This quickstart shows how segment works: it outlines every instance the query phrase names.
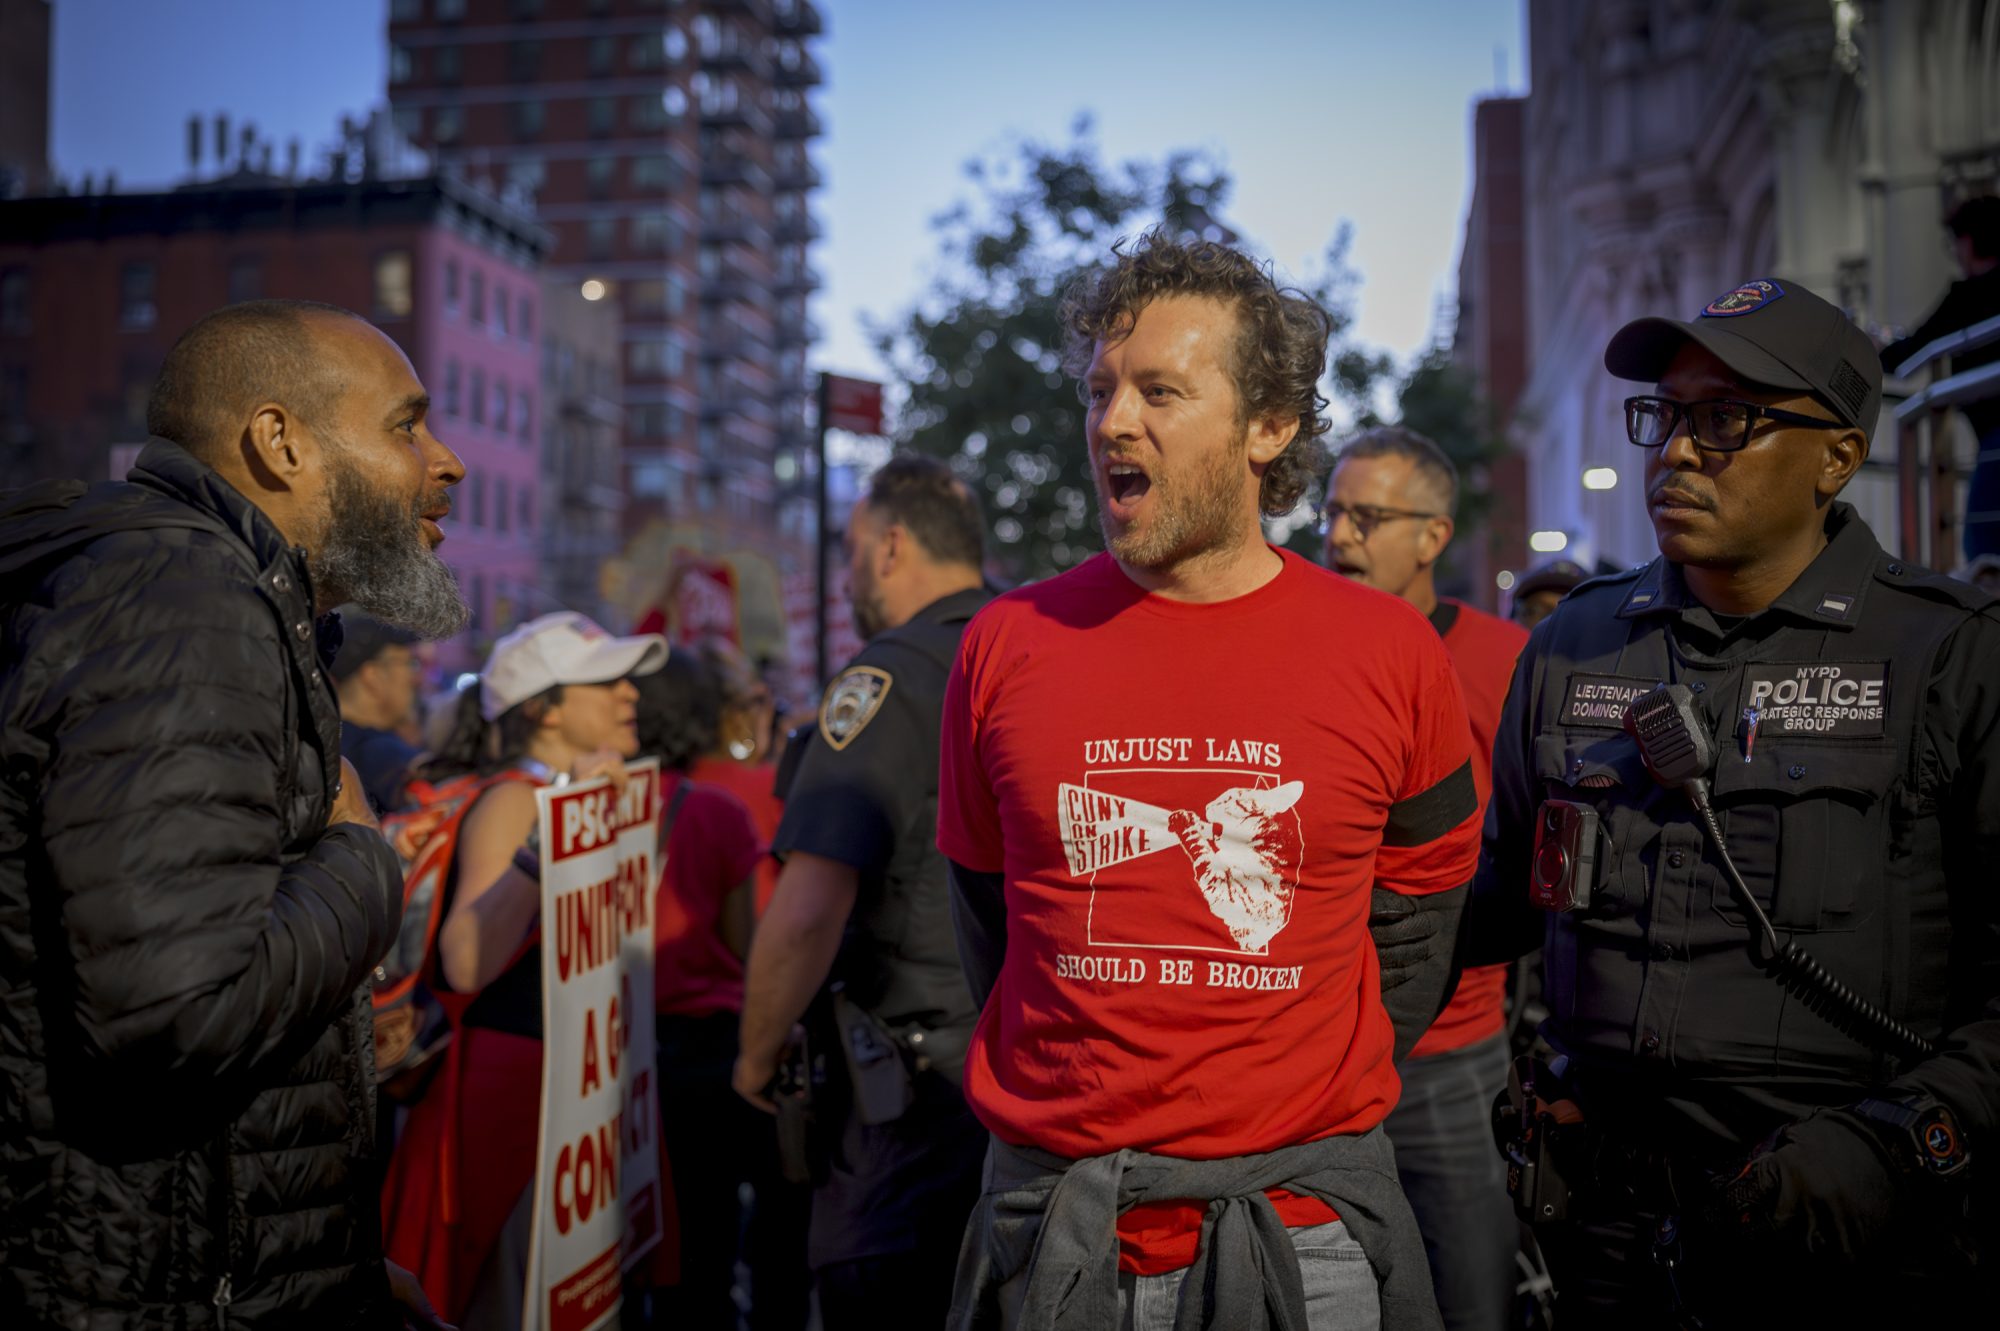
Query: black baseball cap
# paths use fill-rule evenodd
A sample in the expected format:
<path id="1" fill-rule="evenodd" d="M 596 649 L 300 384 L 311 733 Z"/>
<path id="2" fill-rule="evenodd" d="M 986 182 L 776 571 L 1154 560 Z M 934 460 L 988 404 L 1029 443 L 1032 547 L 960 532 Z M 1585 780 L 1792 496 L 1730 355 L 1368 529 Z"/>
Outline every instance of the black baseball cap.
<path id="1" fill-rule="evenodd" d="M 420 641 L 420 635 L 396 625 L 392 625 L 347 606 L 341 613 L 341 626 L 343 634 L 340 647 L 330 667 L 330 672 L 335 681 L 344 681 L 391 646 L 410 646 Z"/>
<path id="2" fill-rule="evenodd" d="M 1677 353 L 1691 341 L 1703 347 L 1748 382 L 1767 387 L 1810 392 L 1844 423 L 1872 433 L 1881 409 L 1882 366 L 1874 344 L 1842 311 L 1798 282 L 1785 278 L 1747 280 L 1709 302 L 1693 320 L 1684 322 L 1662 317 L 1644 317 L 1628 323 L 1613 336 L 1603 356 L 1607 370 L 1623 379 L 1657 383 Z"/>
<path id="3" fill-rule="evenodd" d="M 1590 578 L 1592 574 L 1576 561 L 1565 559 L 1558 559 L 1542 565 L 1520 577 L 1513 586 L 1513 597 L 1517 602 L 1532 594 L 1542 591 L 1557 591 L 1566 593 Z"/>

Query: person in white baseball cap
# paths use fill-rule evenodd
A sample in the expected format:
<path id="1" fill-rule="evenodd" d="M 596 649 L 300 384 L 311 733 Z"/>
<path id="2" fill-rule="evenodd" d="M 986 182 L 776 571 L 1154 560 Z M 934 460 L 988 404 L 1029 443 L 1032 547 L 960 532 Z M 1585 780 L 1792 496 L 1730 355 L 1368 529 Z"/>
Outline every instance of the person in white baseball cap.
<path id="1" fill-rule="evenodd" d="M 424 976 L 457 1015 L 445 1065 L 410 1111 L 384 1189 L 386 1247 L 407 1256 L 445 1317 L 468 1328 L 521 1325 L 542 1056 L 540 948 L 536 941 L 541 898 L 536 789 L 606 774 L 622 786 L 625 760 L 638 755 L 637 692 L 631 678 L 660 670 L 669 655 L 666 640 L 656 635 L 615 637 L 581 614 L 561 611 L 524 623 L 497 641 L 476 682 L 462 691 L 454 733 L 421 773 L 435 786 L 440 809 L 453 799 L 465 808 L 443 891 L 442 923 Z M 453 1157 L 459 1165 L 446 1176 L 439 1163 Z"/>

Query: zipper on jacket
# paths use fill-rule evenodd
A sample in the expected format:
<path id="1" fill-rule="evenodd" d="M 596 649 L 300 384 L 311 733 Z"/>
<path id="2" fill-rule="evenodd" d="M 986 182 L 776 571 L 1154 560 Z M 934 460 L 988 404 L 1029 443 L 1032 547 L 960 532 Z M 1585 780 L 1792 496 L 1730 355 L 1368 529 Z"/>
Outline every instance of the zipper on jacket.
<path id="1" fill-rule="evenodd" d="M 212 1301 L 217 1311 L 217 1328 L 227 1328 L 228 1309 L 233 1300 L 232 1278 L 226 1274 L 218 1282 Z"/>

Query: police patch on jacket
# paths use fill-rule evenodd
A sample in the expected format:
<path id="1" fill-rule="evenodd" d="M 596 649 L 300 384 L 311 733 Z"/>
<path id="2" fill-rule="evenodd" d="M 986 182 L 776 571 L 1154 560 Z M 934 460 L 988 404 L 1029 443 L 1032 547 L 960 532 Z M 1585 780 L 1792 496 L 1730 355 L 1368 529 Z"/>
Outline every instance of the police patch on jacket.
<path id="1" fill-rule="evenodd" d="M 1569 679 L 1561 715 L 1561 724 L 1616 728 L 1621 728 L 1626 710 L 1633 699 L 1656 686 L 1659 681 L 1633 677 L 1587 674 L 1572 674 Z"/>
<path id="2" fill-rule="evenodd" d="M 1758 728 L 1763 734 L 1877 737 L 1885 734 L 1889 699 L 1888 662 L 1844 663 L 1802 662 L 1798 663 L 1756 663 L 1745 666 L 1740 702 L 1745 714 L 1755 710 Z"/>
<path id="3" fill-rule="evenodd" d="M 819 727 L 822 737 L 837 751 L 845 748 L 868 724 L 878 712 L 893 683 L 893 679 L 887 672 L 873 666 L 853 666 L 844 671 L 833 680 L 825 691 L 819 713 Z"/>

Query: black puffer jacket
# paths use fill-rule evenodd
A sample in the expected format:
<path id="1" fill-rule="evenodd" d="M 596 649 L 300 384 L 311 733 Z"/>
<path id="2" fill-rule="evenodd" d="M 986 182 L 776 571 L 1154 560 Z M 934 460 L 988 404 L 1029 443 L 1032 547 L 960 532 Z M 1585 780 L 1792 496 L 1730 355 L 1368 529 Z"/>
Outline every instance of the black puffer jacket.
<path id="1" fill-rule="evenodd" d="M 242 495 L 181 448 L 155 440 L 126 484 L 52 486 L 10 496 L 0 511 L 0 1129 L 0 1327 L 336 1327 L 392 1325 L 368 1163 L 373 1123 L 372 1042 L 363 979 L 389 946 L 400 903 L 398 864 L 379 835 L 350 825 L 325 828 L 338 778 L 338 709 L 321 661 L 304 559 Z"/>

